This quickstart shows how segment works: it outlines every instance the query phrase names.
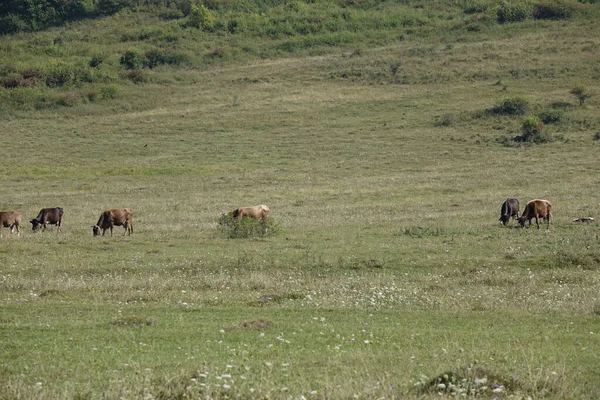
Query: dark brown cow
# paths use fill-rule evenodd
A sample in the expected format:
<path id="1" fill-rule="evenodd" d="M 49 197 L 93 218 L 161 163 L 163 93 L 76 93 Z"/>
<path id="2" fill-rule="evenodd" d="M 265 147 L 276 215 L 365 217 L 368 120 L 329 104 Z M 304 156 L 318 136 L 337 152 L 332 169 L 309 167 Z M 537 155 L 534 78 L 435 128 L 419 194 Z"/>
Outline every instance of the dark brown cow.
<path id="1" fill-rule="evenodd" d="M 527 220 L 529 222 L 529 228 L 531 225 L 531 220 L 535 218 L 537 227 L 539 230 L 539 223 L 538 218 L 547 219 L 547 228 L 550 229 L 550 227 L 552 216 L 551 212 L 552 206 L 549 201 L 545 200 L 536 199 L 528 202 L 521 216 L 518 220 L 521 226 L 524 227 Z"/>
<path id="2" fill-rule="evenodd" d="M 511 217 L 517 220 L 519 209 L 519 203 L 518 199 L 514 198 L 507 198 L 501 207 L 501 215 L 499 220 L 506 226 L 508 222 Z"/>
<path id="3" fill-rule="evenodd" d="M 11 233 L 13 234 L 15 227 L 17 232 L 17 236 L 20 236 L 20 225 L 22 217 L 21 213 L 12 211 L 10 212 L 0 212 L 0 237 L 2 237 L 2 227 L 6 227 L 10 228 Z"/>
<path id="4" fill-rule="evenodd" d="M 102 213 L 96 225 L 92 226 L 94 236 L 100 236 L 100 230 L 102 230 L 102 236 L 104 236 L 105 232 L 110 229 L 111 237 L 113 233 L 113 226 L 123 226 L 125 229 L 124 235 L 129 234 L 130 235 L 133 231 L 132 222 L 133 216 L 131 211 L 127 208 L 119 208 L 115 209 L 110 209 L 103 212 Z"/>
<path id="5" fill-rule="evenodd" d="M 41 226 L 43 226 L 43 230 L 46 230 L 47 225 L 57 225 L 57 231 L 60 229 L 62 222 L 63 209 L 59 207 L 53 208 L 44 208 L 39 212 L 38 216 L 30 221 L 32 225 L 32 230 L 37 230 Z"/>

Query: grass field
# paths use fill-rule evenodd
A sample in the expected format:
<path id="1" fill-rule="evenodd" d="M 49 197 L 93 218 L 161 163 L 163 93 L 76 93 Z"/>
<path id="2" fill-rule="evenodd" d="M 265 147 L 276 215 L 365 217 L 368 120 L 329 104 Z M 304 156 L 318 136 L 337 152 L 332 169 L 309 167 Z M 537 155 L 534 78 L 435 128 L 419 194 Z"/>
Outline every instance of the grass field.
<path id="1" fill-rule="evenodd" d="M 146 84 L 120 83 L 117 99 L 41 109 L 1 105 L 3 210 L 22 211 L 24 233 L 19 238 L 4 227 L 0 247 L 0 399 L 118 399 L 232 398 L 315 399 L 436 398 L 443 397 L 595 399 L 600 371 L 600 230 L 598 223 L 572 224 L 573 217 L 600 217 L 598 50 L 600 27 L 593 19 L 534 21 L 416 35 L 377 45 L 336 47 L 278 57 L 233 59 L 196 68 L 163 66 L 148 72 L 155 78 Z M 487 113 L 504 98 L 527 96 L 531 114 L 560 109 L 566 118 L 544 127 L 556 140 L 541 145 L 504 141 L 520 134 L 523 117 Z M 268 204 L 278 232 L 262 238 L 231 239 L 218 224 L 219 215 L 240 206 Z M 522 202 L 541 197 L 553 203 L 552 229 L 517 229 L 514 220 L 505 228 L 498 223 L 501 203 L 511 195 Z M 93 238 L 91 227 L 105 208 L 128 207 L 134 211 L 134 235 L 124 237 L 120 227 L 112 237 Z M 28 222 L 43 206 L 65 208 L 62 231 L 32 232 Z M 0 51 L 58 33 L 66 28 L 0 38 Z M 597 92 L 581 106 L 569 91 L 579 83 Z M 124 15 L 82 23 L 79 31 L 119 21 Z"/>

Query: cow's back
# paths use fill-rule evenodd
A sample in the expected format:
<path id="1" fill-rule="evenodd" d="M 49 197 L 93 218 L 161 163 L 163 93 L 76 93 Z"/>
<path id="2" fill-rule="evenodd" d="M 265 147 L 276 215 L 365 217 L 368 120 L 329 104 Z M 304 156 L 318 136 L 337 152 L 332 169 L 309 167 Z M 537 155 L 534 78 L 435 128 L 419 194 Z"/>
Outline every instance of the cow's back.
<path id="1" fill-rule="evenodd" d="M 16 223 L 18 225 L 21 223 L 22 217 L 21 213 L 12 211 L 8 211 L 10 212 L 0 212 L 0 226 L 2 226 L 7 227 Z"/>

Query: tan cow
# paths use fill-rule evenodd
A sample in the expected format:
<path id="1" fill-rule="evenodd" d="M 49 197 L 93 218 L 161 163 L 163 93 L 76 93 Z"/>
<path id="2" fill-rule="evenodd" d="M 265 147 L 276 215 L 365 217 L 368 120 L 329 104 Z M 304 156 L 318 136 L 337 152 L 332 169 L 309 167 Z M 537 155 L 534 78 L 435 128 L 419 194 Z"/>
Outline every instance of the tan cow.
<path id="1" fill-rule="evenodd" d="M 265 205 L 260 205 L 258 206 L 248 207 L 244 207 L 238 208 L 232 211 L 227 214 L 221 214 L 220 222 L 221 224 L 226 223 L 228 217 L 235 219 L 240 219 L 244 217 L 249 217 L 261 222 L 265 222 L 268 215 L 270 211 L 269 207 Z"/>
<path id="2" fill-rule="evenodd" d="M 547 229 L 550 229 L 550 227 L 552 216 L 551 212 L 552 206 L 549 201 L 545 200 L 536 199 L 528 202 L 521 216 L 518 220 L 522 228 L 525 226 L 526 221 L 529 221 L 529 228 L 531 225 L 531 220 L 535 218 L 537 227 L 539 230 L 539 223 L 538 218 L 547 219 Z"/>
<path id="3" fill-rule="evenodd" d="M 129 234 L 130 235 L 133 231 L 132 223 L 133 215 L 129 208 L 119 208 L 115 209 L 110 209 L 103 212 L 102 213 L 96 225 L 92 226 L 94 236 L 100 236 L 100 230 L 102 230 L 102 235 L 103 237 L 106 231 L 110 229 L 111 237 L 113 233 L 113 226 L 123 226 L 125 229 L 124 235 Z"/>
<path id="4" fill-rule="evenodd" d="M 2 227 L 9 227 L 12 234 L 15 228 L 17 232 L 17 236 L 20 236 L 20 225 L 22 217 L 22 213 L 12 211 L 10 212 L 0 212 L 0 237 L 2 237 Z"/>

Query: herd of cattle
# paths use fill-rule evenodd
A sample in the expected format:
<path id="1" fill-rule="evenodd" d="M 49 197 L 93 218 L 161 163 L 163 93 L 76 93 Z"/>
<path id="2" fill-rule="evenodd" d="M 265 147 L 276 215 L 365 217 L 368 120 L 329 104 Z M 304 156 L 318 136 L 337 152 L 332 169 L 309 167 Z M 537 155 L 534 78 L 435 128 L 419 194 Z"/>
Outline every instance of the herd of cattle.
<path id="1" fill-rule="evenodd" d="M 552 206 L 549 201 L 537 199 L 529 201 L 526 205 L 524 211 L 519 218 L 519 201 L 515 198 L 509 198 L 501 205 L 501 215 L 499 220 L 506 226 L 511 217 L 517 220 L 522 227 L 524 227 L 527 221 L 531 227 L 531 222 L 535 217 L 537 228 L 539 229 L 539 219 L 546 219 L 548 229 L 550 229 L 552 214 L 551 215 Z"/>
<path id="2" fill-rule="evenodd" d="M 125 230 L 124 235 L 133 233 L 133 215 L 130 209 L 126 208 L 114 208 L 102 212 L 96 224 L 92 226 L 92 231 L 94 236 L 104 235 L 108 229 L 112 237 L 114 226 L 123 226 Z M 42 226 L 45 231 L 48 225 L 55 225 L 59 231 L 62 223 L 63 208 L 57 207 L 52 208 L 43 208 L 34 219 L 29 221 L 32 225 L 34 231 Z M 227 214 L 222 214 L 220 221 L 222 223 L 227 215 L 235 219 L 246 217 L 252 218 L 258 221 L 265 221 L 270 211 L 269 207 L 265 205 L 238 208 Z M 2 227 L 8 227 L 13 234 L 15 230 L 20 237 L 21 229 L 22 214 L 14 211 L 8 212 L 0 212 L 0 237 L 2 237 Z"/>
<path id="3" fill-rule="evenodd" d="M 549 230 L 552 218 L 550 201 L 537 199 L 528 201 L 523 212 L 519 217 L 519 201 L 515 198 L 509 198 L 501 205 L 501 215 L 499 220 L 506 226 L 511 218 L 516 219 L 523 228 L 528 221 L 530 228 L 533 218 L 539 230 L 539 219 L 546 220 Z M 124 235 L 133 233 L 133 215 L 129 208 L 114 208 L 102 212 L 96 224 L 92 226 L 93 236 L 99 236 L 109 230 L 112 237 L 114 226 L 123 226 L 125 230 Z M 59 207 L 53 208 L 43 208 L 35 218 L 29 221 L 34 231 L 41 227 L 45 230 L 48 225 L 56 225 L 59 231 L 62 221 L 63 209 Z M 265 221 L 270 211 L 269 207 L 265 205 L 238 208 L 227 214 L 221 214 L 220 223 L 224 222 L 227 216 L 234 219 L 239 219 L 245 217 L 252 218 L 258 221 Z M 10 212 L 0 212 L 0 237 L 2 237 L 2 227 L 9 227 L 12 234 L 15 230 L 20 237 L 22 214 L 18 212 L 12 211 Z M 592 217 L 584 220 L 593 221 Z"/>
<path id="4" fill-rule="evenodd" d="M 102 212 L 98 221 L 92 228 L 94 236 L 99 236 L 102 229 L 102 236 L 109 229 L 112 237 L 113 226 L 123 226 L 125 229 L 125 233 L 131 234 L 133 230 L 132 222 L 133 216 L 132 212 L 126 208 L 115 208 Z M 63 208 L 57 207 L 52 208 L 43 208 L 34 219 L 29 221 L 32 225 L 34 231 L 41 227 L 45 230 L 48 225 L 55 225 L 59 231 L 62 223 Z M 8 227 L 13 234 L 15 230 L 20 237 L 22 216 L 20 212 L 10 211 L 12 212 L 0 212 L 0 237 L 2 237 L 2 227 Z"/>

